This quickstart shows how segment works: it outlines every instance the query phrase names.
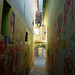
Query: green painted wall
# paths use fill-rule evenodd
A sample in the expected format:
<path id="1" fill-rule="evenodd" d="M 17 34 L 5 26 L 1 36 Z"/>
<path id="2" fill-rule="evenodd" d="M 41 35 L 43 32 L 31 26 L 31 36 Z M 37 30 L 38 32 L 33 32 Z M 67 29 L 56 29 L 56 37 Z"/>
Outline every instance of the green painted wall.
<path id="1" fill-rule="evenodd" d="M 44 9 L 44 13 L 43 17 L 44 15 L 43 21 L 44 19 L 44 24 L 47 25 L 47 59 L 46 64 L 49 75 L 70 75 L 68 74 L 73 75 L 75 75 L 75 46 L 74 48 L 75 44 L 75 1 L 73 0 L 45 0 L 47 1 L 46 6 Z"/>
<path id="2" fill-rule="evenodd" d="M 10 25 L 10 21 L 11 9 L 10 10 L 11 7 L 5 2 L 4 1 L 3 10 L 3 12 L 2 16 L 3 14 L 2 19 L 1 32 L 2 35 L 9 36 L 9 31 Z"/>

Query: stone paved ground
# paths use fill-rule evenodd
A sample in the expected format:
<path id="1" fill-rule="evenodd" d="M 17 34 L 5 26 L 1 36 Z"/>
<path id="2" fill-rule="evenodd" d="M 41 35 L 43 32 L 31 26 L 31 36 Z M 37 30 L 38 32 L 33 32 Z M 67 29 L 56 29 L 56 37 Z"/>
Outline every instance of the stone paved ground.
<path id="1" fill-rule="evenodd" d="M 35 57 L 34 66 L 30 72 L 29 75 L 48 75 L 47 71 L 45 67 L 45 57 Z"/>
<path id="2" fill-rule="evenodd" d="M 45 63 L 46 59 L 45 57 L 35 57 L 34 64 L 34 66 L 40 66 L 45 67 Z"/>

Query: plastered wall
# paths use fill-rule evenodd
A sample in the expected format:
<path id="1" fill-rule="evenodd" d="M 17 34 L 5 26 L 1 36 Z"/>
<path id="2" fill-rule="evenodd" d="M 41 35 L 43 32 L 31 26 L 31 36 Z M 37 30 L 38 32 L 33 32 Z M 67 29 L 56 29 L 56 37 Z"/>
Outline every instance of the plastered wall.
<path id="1" fill-rule="evenodd" d="M 2 2 L 3 4 L 3 0 L 0 0 L 0 6 L 1 12 L 2 10 L 3 6 Z M 2 16 L 2 12 L 1 13 L 0 11 L 0 15 L 1 19 L 0 17 L 0 24 L 2 20 L 2 18 L 1 20 Z M 0 35 L 1 33 L 1 26 L 0 28 Z"/>
<path id="2" fill-rule="evenodd" d="M 13 34 L 14 38 L 14 42 L 13 44 L 9 44 L 9 36 L 5 36 L 7 37 L 5 40 L 4 36 L 1 35 L 1 27 L 2 17 L 3 3 L 4 0 L 0 0 L 0 75 L 28 75 L 28 74 L 30 70 L 33 66 L 34 62 L 34 57 L 33 42 L 33 38 L 34 38 L 32 33 L 30 31 L 27 26 L 22 19 L 22 18 L 18 12 L 16 10 L 13 5 L 10 1 L 11 0 L 7 0 L 8 4 L 11 6 L 11 10 L 14 14 L 15 15 L 14 28 L 14 32 Z M 25 42 L 26 32 L 28 33 L 27 42 L 26 41 Z M 10 16 L 10 22 L 11 20 L 11 14 Z M 11 25 L 11 22 L 10 23 Z M 11 30 L 10 31 L 11 33 Z"/>
<path id="3" fill-rule="evenodd" d="M 36 26 L 34 27 L 39 29 L 39 34 L 37 35 L 35 35 L 36 33 L 34 35 L 34 42 L 41 42 L 39 43 L 44 42 L 46 42 L 46 38 L 45 31 L 45 26 L 39 27 L 35 25 Z"/>
<path id="4" fill-rule="evenodd" d="M 22 19 L 32 33 L 33 33 L 33 27 L 32 23 L 34 19 L 34 14 L 36 10 L 37 5 L 36 4 L 36 0 L 34 3 L 34 0 L 21 0 L 23 1 L 19 0 L 8 0 L 6 1 L 10 1 L 10 2 L 15 8 L 22 18 Z"/>
<path id="5" fill-rule="evenodd" d="M 44 22 L 47 26 L 47 60 L 46 64 L 49 75 L 75 75 L 75 0 L 46 0 L 46 7 L 44 9 L 45 13 L 44 11 Z"/>

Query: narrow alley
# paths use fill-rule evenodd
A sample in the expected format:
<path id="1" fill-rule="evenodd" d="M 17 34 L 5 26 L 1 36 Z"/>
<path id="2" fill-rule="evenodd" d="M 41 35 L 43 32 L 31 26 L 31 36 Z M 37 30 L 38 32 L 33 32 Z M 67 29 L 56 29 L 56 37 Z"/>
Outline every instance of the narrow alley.
<path id="1" fill-rule="evenodd" d="M 44 57 L 35 57 L 34 66 L 30 72 L 29 75 L 48 75 L 45 65 L 46 64 L 45 61 L 46 63 L 46 58 Z"/>
<path id="2" fill-rule="evenodd" d="M 0 75 L 75 75 L 75 0 L 0 0 Z"/>

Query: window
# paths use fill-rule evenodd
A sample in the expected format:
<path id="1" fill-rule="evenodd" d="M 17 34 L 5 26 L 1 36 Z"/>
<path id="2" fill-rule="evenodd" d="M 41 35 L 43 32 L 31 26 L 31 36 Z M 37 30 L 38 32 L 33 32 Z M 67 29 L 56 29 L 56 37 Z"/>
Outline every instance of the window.
<path id="1" fill-rule="evenodd" d="M 25 41 L 27 42 L 28 37 L 28 33 L 26 31 Z"/>

